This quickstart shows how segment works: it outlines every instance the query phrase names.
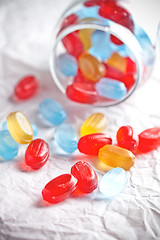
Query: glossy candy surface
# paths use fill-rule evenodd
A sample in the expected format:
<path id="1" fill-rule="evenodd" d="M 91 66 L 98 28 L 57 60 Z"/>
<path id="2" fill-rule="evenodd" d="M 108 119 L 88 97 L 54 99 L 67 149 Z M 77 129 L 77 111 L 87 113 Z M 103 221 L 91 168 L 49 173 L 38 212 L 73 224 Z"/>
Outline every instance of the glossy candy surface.
<path id="1" fill-rule="evenodd" d="M 81 103 L 86 103 L 90 104 L 96 102 L 97 100 L 97 93 L 95 87 L 92 83 L 88 83 L 74 82 L 74 83 L 68 86 L 66 90 L 66 94 L 69 99 L 73 101 L 75 101 Z"/>
<path id="2" fill-rule="evenodd" d="M 82 153 L 89 155 L 98 155 L 99 149 L 108 144 L 112 144 L 112 139 L 106 136 L 105 134 L 101 133 L 95 133 L 97 134 L 92 134 L 86 135 L 80 138 L 78 144 L 78 150 Z"/>
<path id="3" fill-rule="evenodd" d="M 81 29 L 80 31 L 79 29 L 78 35 L 83 45 L 84 49 L 84 50 L 88 50 L 91 46 L 91 36 L 94 30 L 92 29 Z"/>
<path id="4" fill-rule="evenodd" d="M 85 120 L 81 127 L 81 136 L 82 136 L 94 133 L 101 133 L 107 128 L 108 124 L 108 119 L 104 114 L 100 113 L 94 113 Z"/>
<path id="5" fill-rule="evenodd" d="M 78 184 L 77 186 L 80 191 L 84 193 L 90 193 L 96 189 L 98 185 L 98 180 L 97 175 L 93 169 L 87 162 L 80 161 L 78 162 L 72 166 L 71 170 L 71 174 L 78 180 Z"/>
<path id="6" fill-rule="evenodd" d="M 140 133 L 138 137 L 139 137 L 139 142 L 138 147 L 139 151 L 144 152 L 144 153 L 147 152 L 151 151 L 159 147 L 160 145 L 160 127 L 156 127 L 148 129 L 147 129 L 141 133 Z"/>
<path id="7" fill-rule="evenodd" d="M 78 137 L 76 132 L 72 126 L 68 124 L 63 124 L 61 125 L 55 129 L 54 138 L 56 142 L 59 146 L 62 149 L 66 152 L 69 153 L 73 153 L 77 148 L 77 143 Z"/>
<path id="8" fill-rule="evenodd" d="M 116 52 L 114 52 L 111 57 L 107 60 L 107 64 L 119 71 L 123 73 L 126 73 L 127 67 L 127 62 L 126 58 L 123 57 Z"/>
<path id="9" fill-rule="evenodd" d="M 21 100 L 25 100 L 30 98 L 35 95 L 35 94 L 37 91 L 39 87 L 39 84 L 37 79 L 33 76 L 27 76 L 25 77 L 19 81 L 17 85 L 15 87 L 14 93 L 17 98 Z"/>
<path id="10" fill-rule="evenodd" d="M 77 179 L 73 176 L 70 174 L 64 174 L 57 177 L 52 180 L 47 184 L 46 185 L 42 191 L 42 195 L 44 200 L 50 203 L 56 203 L 64 200 L 67 199 L 76 188 L 77 186 Z"/>
<path id="11" fill-rule="evenodd" d="M 107 198 L 112 198 L 119 194 L 119 193 L 123 191 L 123 190 L 127 184 L 128 180 L 128 174 L 124 169 L 117 167 L 118 168 L 114 168 L 107 172 L 102 178 L 99 184 L 99 191 Z"/>
<path id="12" fill-rule="evenodd" d="M 26 164 L 32 168 L 32 169 L 36 170 L 42 167 L 47 161 L 49 157 L 49 145 L 44 140 L 40 139 L 36 139 L 32 141 L 27 148 L 25 154 L 25 160 Z"/>
<path id="13" fill-rule="evenodd" d="M 118 146 L 122 147 L 123 148 L 127 149 L 131 151 L 134 151 L 136 149 L 137 145 L 136 139 L 135 141 L 133 138 L 133 130 L 131 126 L 123 126 L 118 129 L 116 137 L 117 139 Z"/>
<path id="14" fill-rule="evenodd" d="M 41 114 L 46 120 L 52 124 L 57 125 L 58 125 L 65 121 L 66 119 L 66 113 L 61 104 L 54 100 L 50 98 L 46 98 L 41 102 L 39 106 L 39 110 Z"/>
<path id="15" fill-rule="evenodd" d="M 97 58 L 96 58 L 90 54 L 86 53 L 83 53 L 79 58 L 79 67 L 82 73 L 87 79 L 91 81 L 96 82 L 101 78 L 105 76 L 106 72 L 106 70 L 104 64 L 97 60 Z"/>
<path id="16" fill-rule="evenodd" d="M 134 165 L 135 156 L 134 156 L 132 152 L 123 148 L 111 145 L 106 145 L 100 149 L 98 157 L 100 161 L 101 161 L 108 166 L 109 170 L 111 168 L 120 167 L 127 171 L 128 170 Z"/>
<path id="17" fill-rule="evenodd" d="M 117 100 L 121 99 L 126 95 L 127 91 L 126 87 L 125 87 L 124 83 L 119 81 L 107 78 L 102 78 L 96 85 L 96 89 L 99 95 L 104 97 Z"/>
<path id="18" fill-rule="evenodd" d="M 64 75 L 68 77 L 73 76 L 75 76 L 77 72 L 78 68 L 76 59 L 72 56 L 69 54 L 66 53 L 62 54 L 58 56 L 57 65 L 58 70 Z"/>
<path id="19" fill-rule="evenodd" d="M 0 131 L 0 156 L 5 160 L 10 160 L 17 156 L 19 149 L 19 144 L 13 139 L 8 130 L 2 130 L 4 131 Z"/>
<path id="20" fill-rule="evenodd" d="M 13 112 L 9 114 L 7 118 L 7 123 L 8 129 L 11 135 L 14 139 L 17 142 L 21 144 L 26 144 L 30 143 L 33 139 L 33 130 L 31 125 L 29 121 L 25 115 L 21 112 Z"/>

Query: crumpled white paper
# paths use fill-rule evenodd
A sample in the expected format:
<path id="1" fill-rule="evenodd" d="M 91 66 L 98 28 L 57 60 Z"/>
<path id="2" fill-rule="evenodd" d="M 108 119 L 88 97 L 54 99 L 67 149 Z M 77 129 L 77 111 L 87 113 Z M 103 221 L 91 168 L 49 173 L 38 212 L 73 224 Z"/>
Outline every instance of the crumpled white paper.
<path id="1" fill-rule="evenodd" d="M 115 240 L 160 239 L 160 230 L 159 226 L 160 220 L 160 154 L 159 149 L 149 154 L 138 156 L 134 166 L 129 172 L 130 180 L 124 192 L 112 200 L 101 200 L 96 197 L 96 193 L 81 197 L 73 197 L 68 199 L 64 202 L 51 206 L 46 206 L 42 205 L 41 191 L 48 181 L 61 174 L 69 172 L 72 165 L 78 160 L 84 160 L 89 161 L 92 165 L 92 160 L 83 155 L 78 153 L 68 156 L 58 150 L 53 140 L 54 128 L 46 124 L 39 115 L 38 110 L 38 105 L 40 101 L 46 97 L 52 97 L 62 103 L 68 114 L 67 122 L 73 125 L 78 132 L 82 123 L 90 114 L 98 111 L 106 114 L 109 119 L 109 125 L 106 133 L 113 138 L 115 143 L 116 132 L 121 125 L 130 125 L 134 128 L 135 134 L 139 133 L 145 129 L 156 126 L 160 126 L 160 112 L 159 108 L 160 98 L 160 75 L 152 77 L 148 81 L 142 88 L 137 90 L 128 100 L 121 104 L 113 107 L 105 108 L 95 108 L 72 103 L 63 96 L 53 82 L 49 71 L 48 60 L 52 32 L 56 21 L 59 15 L 65 8 L 68 2 L 63 0 L 42 0 L 24 1 L 26 0 L 4 1 L 0 0 L 0 123 L 2 123 L 10 112 L 18 110 L 24 112 L 33 123 L 37 124 L 39 131 L 39 137 L 47 141 L 50 145 L 51 151 L 51 155 L 47 164 L 41 170 L 30 172 L 25 171 L 23 164 L 24 153 L 26 146 L 21 146 L 18 157 L 11 162 L 0 162 L 0 240 L 88 240 Z M 12 102 L 12 96 L 14 87 L 18 80 L 26 74 L 34 74 L 41 81 L 41 89 L 35 97 L 27 101 L 21 102 Z M 104 174 L 97 170 L 99 181 Z"/>

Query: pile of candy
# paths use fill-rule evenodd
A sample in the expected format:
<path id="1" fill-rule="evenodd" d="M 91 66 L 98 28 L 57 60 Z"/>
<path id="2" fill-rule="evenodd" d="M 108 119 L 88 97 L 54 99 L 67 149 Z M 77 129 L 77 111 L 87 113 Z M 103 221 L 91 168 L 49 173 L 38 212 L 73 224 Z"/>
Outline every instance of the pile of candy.
<path id="1" fill-rule="evenodd" d="M 136 84 L 137 70 L 135 60 L 132 53 L 125 44 L 113 35 L 103 31 L 89 28 L 90 29 L 83 29 L 77 30 L 69 34 L 62 39 L 62 43 L 64 48 L 63 53 L 58 55 L 56 65 L 56 71 L 60 80 L 66 86 L 66 94 L 69 99 L 77 102 L 90 104 L 106 102 L 113 103 L 125 99 L 133 90 Z M 80 9 L 66 17 L 62 23 L 58 35 L 66 28 L 76 24 L 86 23 L 89 24 L 95 24 L 104 26 L 108 26 L 112 21 L 125 27 L 133 33 L 141 45 L 145 47 L 144 51 L 149 52 L 149 54 L 143 53 L 147 59 L 153 55 L 150 49 L 151 42 L 146 34 L 133 20 L 132 16 L 126 9 L 121 6 L 119 1 L 113 0 L 90 0 L 81 5 Z"/>
<path id="2" fill-rule="evenodd" d="M 57 125 L 55 129 L 54 139 L 59 147 L 65 152 L 70 154 L 78 149 L 81 153 L 92 156 L 97 156 L 97 161 L 102 162 L 101 169 L 103 171 L 107 171 L 98 185 L 98 178 L 96 173 L 90 165 L 86 162 L 80 161 L 74 164 L 71 169 L 71 173 L 59 176 L 49 182 L 42 191 L 42 195 L 44 200 L 50 203 L 55 203 L 64 200 L 77 190 L 84 194 L 92 193 L 99 185 L 99 192 L 105 196 L 105 198 L 112 198 L 121 192 L 127 184 L 128 179 L 128 175 L 127 171 L 134 165 L 136 154 L 149 152 L 160 147 L 160 127 L 151 128 L 144 131 L 138 135 L 138 141 L 133 138 L 133 130 L 131 126 L 123 126 L 119 128 L 116 135 L 117 139 L 117 145 L 112 145 L 112 139 L 103 133 L 106 129 L 108 125 L 108 119 L 103 113 L 95 113 L 88 117 L 81 125 L 81 136 L 79 139 L 77 134 L 73 127 L 69 124 L 64 123 L 67 116 L 66 112 L 60 103 L 50 98 L 46 98 L 39 105 L 39 110 L 44 119 L 54 126 Z M 25 162 L 32 170 L 38 170 L 46 164 L 50 154 L 49 145 L 42 139 L 37 138 L 33 140 L 33 131 L 32 126 L 26 116 L 21 112 L 12 112 L 7 117 L 7 124 L 5 121 L 2 126 L 3 129 L 0 133 L 0 155 L 3 160 L 10 160 L 16 157 L 18 154 L 20 144 L 28 144 L 25 153 Z M 22 90 L 25 89 L 25 100 L 35 94 L 35 88 L 33 92 L 35 78 L 28 77 L 24 79 L 30 79 L 29 87 L 27 89 L 28 81 L 22 79 L 22 83 L 24 83 Z M 37 133 L 37 129 L 35 125 L 35 136 Z M 20 81 L 17 86 L 22 86 Z"/>

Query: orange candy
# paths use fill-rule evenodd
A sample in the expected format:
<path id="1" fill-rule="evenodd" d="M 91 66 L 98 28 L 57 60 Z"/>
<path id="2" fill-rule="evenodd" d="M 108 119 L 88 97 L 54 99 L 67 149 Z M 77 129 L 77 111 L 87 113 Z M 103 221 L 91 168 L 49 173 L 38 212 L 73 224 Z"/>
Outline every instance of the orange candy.
<path id="1" fill-rule="evenodd" d="M 83 45 L 85 50 L 88 50 L 91 46 L 91 36 L 94 30 L 92 29 L 81 29 L 80 31 L 79 29 L 78 35 Z"/>
<path id="2" fill-rule="evenodd" d="M 107 64 L 119 71 L 123 73 L 126 73 L 127 67 L 127 62 L 126 58 L 125 58 L 121 56 L 116 52 L 114 52 L 111 57 L 107 60 Z"/>
<path id="3" fill-rule="evenodd" d="M 104 65 L 104 64 L 99 61 L 93 56 L 87 53 L 83 53 L 79 58 L 79 67 L 84 76 L 89 80 L 96 82 L 100 80 L 100 79 L 106 75 L 106 69 Z"/>

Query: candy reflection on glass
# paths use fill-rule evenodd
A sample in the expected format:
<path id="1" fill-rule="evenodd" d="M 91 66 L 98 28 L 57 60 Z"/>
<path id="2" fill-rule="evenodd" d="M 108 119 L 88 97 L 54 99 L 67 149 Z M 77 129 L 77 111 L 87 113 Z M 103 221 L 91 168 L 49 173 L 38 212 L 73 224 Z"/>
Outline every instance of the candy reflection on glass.
<path id="1" fill-rule="evenodd" d="M 14 139 L 17 142 L 21 144 L 26 144 L 30 143 L 33 139 L 33 130 L 31 125 L 27 117 L 21 112 L 13 112 L 9 114 L 7 118 L 7 123 L 8 129 L 11 135 Z"/>
<path id="2" fill-rule="evenodd" d="M 104 114 L 100 113 L 95 113 L 93 114 L 87 118 L 81 126 L 81 136 L 82 136 L 94 133 L 101 133 L 105 131 L 108 125 L 108 119 Z"/>
<path id="3" fill-rule="evenodd" d="M 39 84 L 37 79 L 33 76 L 27 76 L 23 78 L 22 78 L 15 87 L 14 93 L 16 97 L 20 100 L 25 100 L 30 98 L 35 95 L 35 94 L 37 91 L 39 87 Z"/>
<path id="4" fill-rule="evenodd" d="M 59 147 L 63 150 L 68 153 L 72 153 L 77 149 L 77 145 L 78 137 L 76 132 L 72 126 L 68 124 L 62 124 L 55 129 L 54 138 Z"/>
<path id="5" fill-rule="evenodd" d="M 112 144 L 112 139 L 106 136 L 105 134 L 101 133 L 94 133 L 96 134 L 92 134 L 86 135 L 80 138 L 78 144 L 78 150 L 82 153 L 89 155 L 98 155 L 99 149 L 108 144 Z"/>
<path id="6" fill-rule="evenodd" d="M 32 141 L 27 148 L 25 154 L 25 160 L 26 164 L 32 168 L 32 169 L 36 170 L 42 167 L 47 161 L 49 157 L 49 145 L 44 140 L 40 139 L 36 139 Z"/>
<path id="7" fill-rule="evenodd" d="M 105 164 L 110 168 L 120 167 L 127 171 L 128 170 L 134 165 L 135 157 L 132 152 L 128 150 L 117 146 L 110 145 L 106 145 L 100 149 L 98 157 L 100 161 L 101 161 Z"/>
<path id="8" fill-rule="evenodd" d="M 74 76 L 76 75 L 77 71 L 78 68 L 76 59 L 72 56 L 69 54 L 65 53 L 60 55 L 59 54 L 57 61 L 57 67 L 60 72 L 67 77 Z"/>
<path id="9" fill-rule="evenodd" d="M 46 120 L 52 124 L 54 125 L 58 125 L 65 121 L 66 119 L 66 113 L 64 109 L 61 104 L 54 100 L 50 98 L 45 98 L 39 105 L 39 110 L 41 114 L 44 118 Z"/>
<path id="10" fill-rule="evenodd" d="M 99 191 L 107 198 L 112 198 L 119 194 L 119 193 L 123 191 L 123 190 L 126 186 L 128 181 L 128 174 L 124 169 L 117 167 L 118 168 L 114 168 L 107 172 L 102 178 L 99 184 Z"/>
<path id="11" fill-rule="evenodd" d="M 99 95 L 104 97 L 117 100 L 121 99 L 126 95 L 127 91 L 126 87 L 125 87 L 124 83 L 119 81 L 107 78 L 102 78 L 96 85 L 96 89 Z"/>
<path id="12" fill-rule="evenodd" d="M 17 156 L 19 149 L 19 144 L 13 139 L 8 130 L 2 130 L 4 131 L 0 131 L 0 156 L 5 160 L 11 160 L 15 157 Z"/>
<path id="13" fill-rule="evenodd" d="M 78 162 L 72 166 L 71 170 L 71 174 L 76 178 L 77 178 L 78 182 L 77 186 L 80 191 L 84 193 L 90 193 L 96 189 L 98 185 L 98 180 L 97 175 L 94 170 L 87 162 L 80 161 Z"/>
<path id="14" fill-rule="evenodd" d="M 68 198 L 71 194 L 77 187 L 77 180 L 73 175 L 69 174 L 64 174 L 55 178 L 48 183 L 46 185 L 42 191 L 42 196 L 44 200 L 50 203 L 56 203 L 64 200 Z"/>

